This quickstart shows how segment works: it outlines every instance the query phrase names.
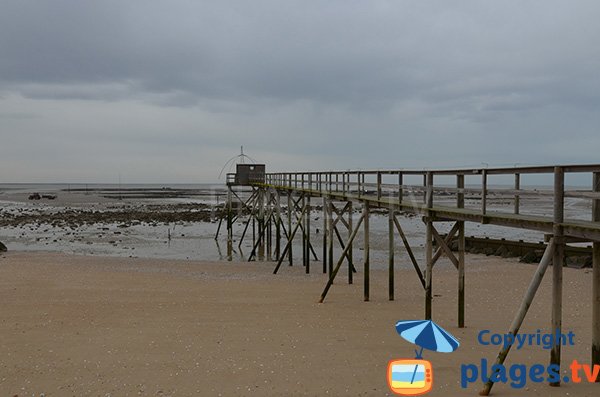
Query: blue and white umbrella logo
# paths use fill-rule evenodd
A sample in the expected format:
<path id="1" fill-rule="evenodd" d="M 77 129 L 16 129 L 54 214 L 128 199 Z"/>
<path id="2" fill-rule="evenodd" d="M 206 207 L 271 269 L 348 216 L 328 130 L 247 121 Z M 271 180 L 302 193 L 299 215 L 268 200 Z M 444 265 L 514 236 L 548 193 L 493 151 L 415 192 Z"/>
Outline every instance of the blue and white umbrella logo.
<path id="1" fill-rule="evenodd" d="M 449 353 L 455 351 L 460 345 L 459 341 L 449 333 L 430 320 L 411 320 L 407 321 L 400 321 L 396 323 L 396 330 L 404 339 L 422 348 L 418 353 L 415 349 L 417 359 L 421 359 L 423 349 L 426 349 L 438 352 Z"/>

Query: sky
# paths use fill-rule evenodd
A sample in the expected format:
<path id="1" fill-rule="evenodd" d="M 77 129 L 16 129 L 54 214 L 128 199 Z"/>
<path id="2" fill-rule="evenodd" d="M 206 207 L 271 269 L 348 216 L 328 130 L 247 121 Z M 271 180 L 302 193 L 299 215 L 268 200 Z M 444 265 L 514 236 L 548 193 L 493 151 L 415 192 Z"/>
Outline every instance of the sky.
<path id="1" fill-rule="evenodd" d="M 600 163 L 600 1 L 507 0 L 488 1 L 226 0 L 211 1 L 153 0 L 53 1 L 1 0 L 0 5 L 0 183 L 37 182 L 110 183 L 122 178 L 123 183 L 188 183 L 217 182 L 224 163 L 243 150 L 270 171 L 473 167 L 584 163 Z"/>

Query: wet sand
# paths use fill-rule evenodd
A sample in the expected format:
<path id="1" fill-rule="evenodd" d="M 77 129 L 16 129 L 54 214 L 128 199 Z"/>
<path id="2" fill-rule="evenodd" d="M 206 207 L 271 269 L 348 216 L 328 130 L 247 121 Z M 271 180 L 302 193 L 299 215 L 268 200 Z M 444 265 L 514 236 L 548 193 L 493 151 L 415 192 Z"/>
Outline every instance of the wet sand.
<path id="1" fill-rule="evenodd" d="M 271 274 L 273 263 L 220 263 L 69 255 L 50 253 L 9 252 L 0 256 L 0 300 L 3 309 L 0 324 L 0 396 L 56 396 L 75 395 L 122 396 L 133 395 L 156 396 L 302 396 L 390 396 L 386 383 L 386 367 L 389 359 L 414 357 L 414 346 L 404 341 L 393 329 L 397 320 L 423 318 L 423 294 L 413 270 L 397 270 L 395 302 L 387 301 L 387 274 L 382 271 L 372 272 L 372 302 L 362 302 L 361 268 L 353 285 L 346 284 L 343 276 L 333 287 L 324 305 L 316 303 L 327 279 L 320 273 L 305 275 L 302 266 L 284 267 L 277 276 Z M 493 361 L 499 348 L 477 344 L 477 333 L 483 329 L 505 333 L 536 267 L 501 258 L 467 255 L 467 329 L 456 328 L 456 270 L 446 266 L 436 267 L 434 274 L 434 320 L 462 341 L 459 350 L 450 354 L 425 352 L 424 357 L 432 362 L 435 376 L 431 396 L 476 396 L 482 382 L 477 382 L 463 390 L 460 385 L 460 364 L 477 363 L 483 358 Z M 575 345 L 563 348 L 563 362 L 589 362 L 591 330 L 591 271 L 564 269 L 564 329 L 575 333 Z M 570 383 L 558 388 L 530 382 L 520 391 L 499 383 L 494 387 L 493 396 L 596 396 L 600 390 L 600 385 Z M 547 330 L 550 320 L 550 275 L 549 271 L 521 331 Z M 511 352 L 507 364 L 548 364 L 549 352 L 534 345 Z"/>

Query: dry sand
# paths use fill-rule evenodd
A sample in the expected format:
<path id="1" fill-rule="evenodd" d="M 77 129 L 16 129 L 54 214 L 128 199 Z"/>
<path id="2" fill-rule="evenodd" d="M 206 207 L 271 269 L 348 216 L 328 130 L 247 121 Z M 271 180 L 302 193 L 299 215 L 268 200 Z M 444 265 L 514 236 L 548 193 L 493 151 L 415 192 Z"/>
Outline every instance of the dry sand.
<path id="1" fill-rule="evenodd" d="M 249 396 L 390 396 L 386 383 L 386 366 L 389 359 L 414 357 L 414 346 L 404 341 L 393 328 L 397 320 L 423 318 L 423 292 L 413 271 L 397 270 L 396 301 L 387 301 L 386 273 L 373 272 L 371 302 L 362 302 L 362 280 L 359 272 L 353 285 L 346 284 L 343 276 L 336 282 L 324 304 L 316 303 L 326 281 L 322 274 L 305 275 L 300 266 L 282 268 L 279 275 L 271 275 L 273 263 L 218 263 L 114 258 L 19 252 L 3 254 L 0 260 L 0 300 L 2 307 L 0 326 L 0 396 L 128 396 Z M 482 329 L 505 333 L 536 267 L 498 258 L 469 255 L 467 259 L 467 329 L 456 328 L 456 270 L 447 266 L 437 266 L 434 273 L 434 320 L 460 339 L 461 347 L 452 354 L 425 352 L 434 367 L 434 387 L 429 396 L 475 396 L 482 385 L 478 382 L 463 390 L 460 386 L 460 366 L 464 363 L 478 363 L 483 357 L 493 361 L 499 348 L 480 346 L 475 336 Z M 565 269 L 564 328 L 576 333 L 575 346 L 563 349 L 563 362 L 590 361 L 591 271 Z M 600 385 L 570 383 L 559 388 L 529 382 L 526 388 L 518 391 L 498 383 L 492 393 L 497 396 L 599 396 Z M 549 328 L 550 272 L 548 272 L 522 330 L 528 332 Z M 547 364 L 550 352 L 535 346 L 511 352 L 508 363 Z"/>

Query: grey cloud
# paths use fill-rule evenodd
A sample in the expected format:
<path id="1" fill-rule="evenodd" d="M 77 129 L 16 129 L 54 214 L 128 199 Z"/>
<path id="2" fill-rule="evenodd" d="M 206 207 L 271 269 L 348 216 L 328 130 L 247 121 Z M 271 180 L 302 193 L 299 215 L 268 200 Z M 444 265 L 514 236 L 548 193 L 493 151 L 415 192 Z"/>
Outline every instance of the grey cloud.
<path id="1" fill-rule="evenodd" d="M 571 158 L 575 161 L 594 161 L 600 99 L 600 56 L 598 15 L 600 4 L 594 1 L 563 2 L 557 1 L 450 2 L 376 1 L 172 1 L 53 1 L 2 1 L 0 11 L 0 135 L 37 136 L 54 153 L 101 142 L 97 157 L 117 159 L 110 153 L 170 153 L 177 160 L 185 148 L 196 147 L 229 158 L 226 149 L 236 152 L 240 143 L 261 153 L 277 167 L 287 167 L 284 157 L 330 168 L 457 164 L 522 162 L 529 157 L 535 163 Z M 206 168 L 219 168 L 217 157 L 196 158 Z M 147 165 L 141 156 L 134 156 L 141 176 Z M 560 152 L 568 141 L 571 155 Z M 26 143 L 14 138 L 14 148 Z M 552 136 L 552 145 L 539 143 Z M 118 162 L 129 163 L 119 154 Z"/>

